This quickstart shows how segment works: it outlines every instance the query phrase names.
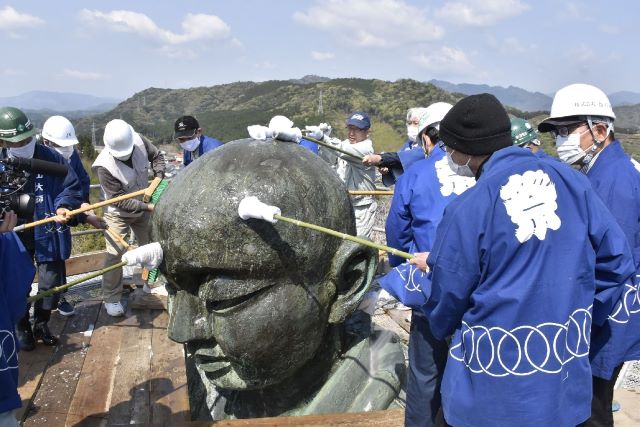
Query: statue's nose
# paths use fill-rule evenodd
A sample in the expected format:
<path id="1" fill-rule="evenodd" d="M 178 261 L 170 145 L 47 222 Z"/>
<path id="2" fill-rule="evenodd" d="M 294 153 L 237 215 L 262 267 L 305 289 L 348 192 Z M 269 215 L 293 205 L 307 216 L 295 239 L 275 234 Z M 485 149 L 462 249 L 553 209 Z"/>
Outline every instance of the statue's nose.
<path id="1" fill-rule="evenodd" d="M 171 340 L 181 343 L 185 343 L 189 341 L 207 339 L 211 338 L 209 320 L 204 306 L 201 300 L 189 293 L 181 290 L 171 297 L 168 305 L 169 311 L 168 336 Z"/>

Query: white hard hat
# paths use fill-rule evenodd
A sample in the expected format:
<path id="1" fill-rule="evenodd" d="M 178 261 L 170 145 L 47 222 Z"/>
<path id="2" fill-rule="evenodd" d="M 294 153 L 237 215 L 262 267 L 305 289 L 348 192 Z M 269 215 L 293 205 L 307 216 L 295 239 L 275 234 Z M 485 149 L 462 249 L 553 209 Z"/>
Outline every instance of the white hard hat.
<path id="1" fill-rule="evenodd" d="M 74 145 L 78 143 L 74 128 L 70 121 L 66 118 L 62 116 L 56 115 L 48 118 L 45 122 L 42 129 L 42 137 L 47 140 L 52 142 L 60 146 L 65 147 Z"/>
<path id="2" fill-rule="evenodd" d="M 616 118 L 612 109 L 611 104 L 606 94 L 601 90 L 594 86 L 586 84 L 572 84 L 562 88 L 556 92 L 552 103 L 550 116 L 541 122 L 538 126 L 539 132 L 547 132 L 552 130 L 555 125 L 564 121 L 563 119 L 575 116 L 610 118 L 612 122 Z"/>
<path id="3" fill-rule="evenodd" d="M 419 126 L 419 134 L 426 130 L 429 127 L 439 123 L 449 111 L 453 106 L 451 104 L 444 102 L 437 102 L 428 106 L 425 110 L 423 114 L 420 119 Z"/>
<path id="4" fill-rule="evenodd" d="M 120 158 L 124 158 L 129 156 L 133 150 L 134 146 L 133 139 L 133 129 L 129 124 L 122 120 L 118 119 L 114 119 L 107 124 L 105 128 L 103 139 L 106 148 L 113 157 Z"/>

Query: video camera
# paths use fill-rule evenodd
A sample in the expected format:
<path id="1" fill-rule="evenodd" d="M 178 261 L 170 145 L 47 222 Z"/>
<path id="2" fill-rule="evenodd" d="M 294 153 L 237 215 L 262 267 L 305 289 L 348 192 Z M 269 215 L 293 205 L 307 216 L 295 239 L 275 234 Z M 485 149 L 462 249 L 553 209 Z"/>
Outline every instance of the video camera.
<path id="1" fill-rule="evenodd" d="M 32 220 L 33 216 L 35 203 L 34 195 L 23 190 L 29 179 L 32 173 L 55 176 L 66 176 L 68 169 L 67 165 L 36 159 L 32 159 L 14 157 L 10 158 L 0 158 L 0 221 L 6 211 L 13 210 L 20 219 Z"/>

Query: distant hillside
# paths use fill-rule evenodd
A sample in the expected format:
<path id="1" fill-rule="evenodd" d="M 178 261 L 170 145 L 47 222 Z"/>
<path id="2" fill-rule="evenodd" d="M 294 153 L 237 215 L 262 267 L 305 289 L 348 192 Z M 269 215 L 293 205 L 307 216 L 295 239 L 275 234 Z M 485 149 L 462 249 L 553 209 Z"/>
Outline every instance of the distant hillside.
<path id="1" fill-rule="evenodd" d="M 7 97 L 0 97 L 0 105 L 8 105 L 27 110 L 47 110 L 53 112 L 63 112 L 87 110 L 98 112 L 108 111 L 114 108 L 121 100 L 113 98 L 98 97 L 90 95 L 71 93 L 65 93 L 41 91 L 32 91 L 17 96 Z"/>
<path id="2" fill-rule="evenodd" d="M 489 93 L 494 95 L 502 103 L 520 110 L 529 112 L 540 111 L 549 111 L 552 101 L 552 97 L 539 92 L 531 92 L 518 87 L 512 86 L 507 87 L 471 84 L 464 83 L 460 84 L 455 84 L 440 80 L 433 79 L 428 82 L 444 90 L 455 93 L 460 93 L 466 95 L 472 95 L 482 93 Z"/>
<path id="3" fill-rule="evenodd" d="M 157 142 L 171 142 L 174 122 L 180 115 L 191 114 L 197 117 L 205 133 L 225 141 L 229 141 L 247 136 L 246 126 L 254 124 L 267 124 L 272 116 L 282 114 L 292 119 L 297 127 L 326 121 L 334 126 L 336 136 L 345 137 L 344 120 L 352 110 L 366 110 L 372 115 L 374 145 L 377 151 L 398 149 L 406 137 L 405 116 L 407 108 L 419 105 L 425 106 L 437 101 L 456 102 L 461 96 L 448 93 L 430 84 L 411 80 L 389 81 L 357 79 L 337 79 L 315 82 L 306 77 L 307 83 L 286 81 L 244 82 L 186 89 L 167 89 L 149 88 L 120 103 L 114 110 L 77 121 L 76 128 L 78 133 L 90 136 L 93 121 L 98 129 L 97 136 L 101 141 L 105 124 L 111 119 L 121 118 L 131 123 L 135 129 L 149 136 Z M 322 90 L 323 113 L 318 114 L 319 94 Z"/>
<path id="4" fill-rule="evenodd" d="M 614 112 L 616 115 L 615 126 L 617 130 L 623 130 L 626 132 L 631 132 L 635 133 L 640 132 L 640 103 L 635 105 L 631 105 L 616 107 L 614 107 Z"/>
<path id="5" fill-rule="evenodd" d="M 633 92 L 627 91 L 616 92 L 608 95 L 611 103 L 615 106 L 624 106 L 629 105 L 640 104 L 640 93 Z"/>

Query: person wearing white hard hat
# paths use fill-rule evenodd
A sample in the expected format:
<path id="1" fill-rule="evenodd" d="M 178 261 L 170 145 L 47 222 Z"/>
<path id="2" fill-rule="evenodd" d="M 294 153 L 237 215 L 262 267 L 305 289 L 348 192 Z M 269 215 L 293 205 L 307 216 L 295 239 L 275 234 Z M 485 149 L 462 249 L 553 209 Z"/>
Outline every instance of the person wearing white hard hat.
<path id="1" fill-rule="evenodd" d="M 163 154 L 145 137 L 136 132 L 127 122 L 115 118 L 106 125 L 103 138 L 105 148 L 93 163 L 92 168 L 99 180 L 105 200 L 146 188 L 148 184 L 150 163 L 154 177 L 163 177 L 166 163 Z M 154 208 L 153 204 L 143 202 L 142 197 L 117 202 L 105 208 L 104 219 L 108 227 L 123 237 L 133 231 L 139 244 L 143 245 L 149 242 L 149 225 L 150 213 Z M 122 293 L 122 268 L 103 274 L 102 287 L 103 298 L 108 315 L 123 316 L 124 310 L 120 301 Z M 119 243 L 106 238 L 107 256 L 104 264 L 108 266 L 119 262 L 121 253 L 124 249 Z"/>
<path id="2" fill-rule="evenodd" d="M 554 96 L 550 116 L 539 124 L 538 131 L 550 132 L 555 136 L 558 155 L 563 162 L 579 167 L 586 175 L 595 192 L 609 209 L 624 233 L 633 253 L 636 268 L 640 273 L 640 164 L 627 155 L 613 133 L 615 116 L 608 98 L 598 87 L 585 84 L 573 84 L 560 89 Z M 637 282 L 626 295 L 609 319 L 609 324 L 592 330 L 591 362 L 593 374 L 593 389 L 592 416 L 586 426 L 614 425 L 611 411 L 614 385 L 624 361 L 640 360 L 640 301 L 637 296 L 638 288 Z"/>
<path id="3" fill-rule="evenodd" d="M 74 127 L 68 119 L 62 116 L 56 115 L 48 118 L 44 123 L 41 134 L 44 145 L 53 149 L 62 155 L 76 174 L 80 183 L 82 190 L 82 198 L 83 202 L 81 207 L 86 207 L 89 203 L 90 185 L 90 178 L 83 165 L 80 156 L 74 147 L 78 142 Z M 103 221 L 93 211 L 89 211 L 85 214 L 79 214 L 67 224 L 74 225 L 78 223 L 87 223 L 96 228 L 103 228 Z M 58 312 L 64 316 L 70 316 L 74 314 L 74 306 L 62 295 L 58 303 Z"/>
<path id="4" fill-rule="evenodd" d="M 390 186 L 395 184 L 398 178 L 414 163 L 424 158 L 424 154 L 420 148 L 420 142 L 417 137 L 419 132 L 419 122 L 426 109 L 421 107 L 413 107 L 408 110 L 406 119 L 407 133 L 407 140 L 397 152 L 386 152 L 370 154 L 364 157 L 363 162 L 364 166 L 374 166 L 378 167 L 382 175 L 383 184 Z"/>
<path id="5" fill-rule="evenodd" d="M 423 159 L 415 163 L 398 178 L 385 227 L 388 245 L 410 253 L 431 251 L 438 226 L 443 216 L 446 206 L 475 183 L 475 178 L 456 175 L 449 165 L 444 149 L 440 146 L 439 123 L 453 106 L 448 103 L 438 102 L 428 106 L 419 123 L 417 139 L 423 152 Z M 431 427 L 435 424 L 436 415 L 441 405 L 440 387 L 447 357 L 448 345 L 446 341 L 435 338 L 431 332 L 427 319 L 420 308 L 425 299 L 419 287 L 413 285 L 416 274 L 422 275 L 400 258 L 389 254 L 389 263 L 396 268 L 379 280 L 380 285 L 404 304 L 412 308 L 408 355 L 407 393 L 405 415 L 405 426 Z"/>

